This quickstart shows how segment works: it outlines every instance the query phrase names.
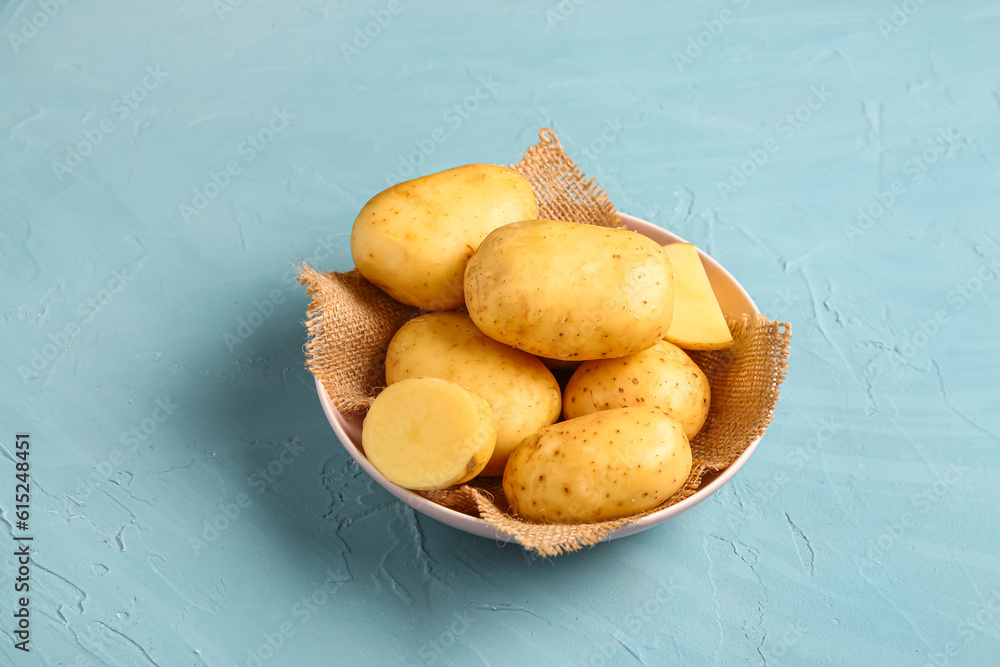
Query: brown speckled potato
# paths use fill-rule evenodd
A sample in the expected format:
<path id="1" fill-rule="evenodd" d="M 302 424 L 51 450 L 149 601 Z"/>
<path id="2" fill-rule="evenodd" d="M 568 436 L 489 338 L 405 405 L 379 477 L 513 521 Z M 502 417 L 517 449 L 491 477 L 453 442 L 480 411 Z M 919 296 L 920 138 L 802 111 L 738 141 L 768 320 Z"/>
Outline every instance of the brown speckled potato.
<path id="1" fill-rule="evenodd" d="M 508 460 L 503 479 L 504 493 L 512 509 L 523 519 L 537 522 L 566 523 L 603 521 L 627 516 L 656 507 L 683 486 L 691 470 L 692 456 L 688 440 L 679 421 L 674 417 L 654 408 L 641 407 L 606 410 L 548 426 L 520 443 Z"/>
<path id="2" fill-rule="evenodd" d="M 470 164 L 397 184 L 373 197 L 361 210 L 354 223 L 351 236 L 351 250 L 354 263 L 363 276 L 399 301 L 428 310 L 450 310 L 463 306 L 463 279 L 466 262 L 489 232 L 504 224 L 537 217 L 537 204 L 530 184 L 518 173 L 505 167 L 488 164 Z"/>
<path id="3" fill-rule="evenodd" d="M 710 387 L 707 377 L 683 350 L 666 341 L 661 341 L 651 348 L 627 357 L 586 362 L 578 368 L 568 382 L 564 394 L 564 415 L 568 419 L 603 410 L 640 405 L 660 409 L 680 419 L 689 440 L 701 430 L 708 415 L 710 404 Z"/>
<path id="4" fill-rule="evenodd" d="M 536 220 L 508 224 L 490 233 L 467 264 L 465 276 L 465 304 L 478 328 L 496 340 L 537 355 L 555 359 L 582 360 L 624 356 L 646 349 L 661 339 L 670 326 L 673 304 L 673 275 L 669 257 L 659 244 L 636 232 L 562 221 Z"/>
<path id="5" fill-rule="evenodd" d="M 481 475 L 492 476 L 502 475 L 509 454 L 523 438 L 556 421 L 561 413 L 561 391 L 556 379 L 538 358 L 493 340 L 478 330 L 467 314 L 453 311 L 424 314 L 412 319 L 397 331 L 389 345 L 386 360 L 386 382 L 391 384 L 407 378 L 426 376 L 447 379 L 468 387 L 484 398 L 497 418 L 496 449 Z"/>
<path id="6" fill-rule="evenodd" d="M 362 445 L 366 457 L 383 476 L 391 482 L 408 489 L 421 490 L 441 489 L 470 480 L 483 469 L 493 452 L 496 436 L 496 419 L 486 402 L 474 392 L 456 383 L 436 378 L 414 378 L 391 385 L 381 392 L 372 404 L 363 422 Z"/>

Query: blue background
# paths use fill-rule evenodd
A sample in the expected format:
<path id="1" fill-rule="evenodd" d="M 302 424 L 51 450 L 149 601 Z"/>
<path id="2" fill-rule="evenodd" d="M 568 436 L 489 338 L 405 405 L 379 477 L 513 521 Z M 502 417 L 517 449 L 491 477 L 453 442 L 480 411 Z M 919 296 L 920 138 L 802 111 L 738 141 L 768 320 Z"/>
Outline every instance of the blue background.
<path id="1" fill-rule="evenodd" d="M 235 2 L 112 3 L 24 0 L 0 8 L 0 427 L 4 555 L 0 560 L 0 662 L 31 665 L 614 664 L 997 665 L 1000 648 L 997 338 L 1000 321 L 1000 11 L 996 2 L 629 2 Z M 326 271 L 351 267 L 347 233 L 362 204 L 393 181 L 470 162 L 515 163 L 543 126 L 555 129 L 569 155 L 605 187 L 617 208 L 672 230 L 714 255 L 746 287 L 766 316 L 793 324 L 792 359 L 774 422 L 748 465 L 710 501 L 652 530 L 548 561 L 414 514 L 367 478 L 337 443 L 303 364 L 305 293 L 293 280 L 298 257 Z M 31 433 L 31 654 L 14 650 L 14 435 Z"/>

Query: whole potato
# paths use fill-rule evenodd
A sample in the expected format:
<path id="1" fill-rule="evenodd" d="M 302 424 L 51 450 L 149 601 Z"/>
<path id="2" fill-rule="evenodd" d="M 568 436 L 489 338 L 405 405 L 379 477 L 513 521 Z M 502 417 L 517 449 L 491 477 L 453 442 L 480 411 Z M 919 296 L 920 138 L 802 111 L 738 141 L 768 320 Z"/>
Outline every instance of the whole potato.
<path id="1" fill-rule="evenodd" d="M 536 355 L 556 359 L 583 360 L 625 356 L 650 347 L 663 337 L 670 325 L 673 302 L 673 275 L 669 257 L 658 243 L 636 232 L 554 220 L 532 220 L 508 224 L 490 233 L 467 264 L 465 276 L 465 295 L 468 311 L 479 329 L 494 339 Z"/>
<path id="2" fill-rule="evenodd" d="M 488 476 L 502 475 L 509 454 L 523 438 L 556 421 L 561 413 L 561 391 L 555 377 L 538 358 L 493 340 L 478 330 L 468 314 L 453 311 L 423 314 L 409 321 L 399 329 L 390 342 L 386 358 L 386 381 L 390 385 L 401 380 L 423 376 L 440 378 L 453 381 L 471 389 L 484 398 L 497 418 L 496 448 L 482 474 Z"/>
<path id="3" fill-rule="evenodd" d="M 470 164 L 397 184 L 376 195 L 360 211 L 352 227 L 351 252 L 355 265 L 363 276 L 399 301 L 427 310 L 450 310 L 463 305 L 463 276 L 466 262 L 489 232 L 503 224 L 537 217 L 537 205 L 531 186 L 519 173 L 505 167 L 488 164 Z"/>
<path id="4" fill-rule="evenodd" d="M 574 373 L 567 384 L 564 394 L 564 415 L 568 419 L 603 410 L 640 405 L 660 409 L 678 418 L 683 425 L 686 436 L 691 439 L 700 431 L 708 415 L 710 404 L 710 386 L 707 378 L 700 368 L 682 349 L 665 340 L 644 351 L 621 358 L 590 361 L 583 363 Z"/>
<path id="5" fill-rule="evenodd" d="M 688 440 L 679 421 L 674 417 L 654 408 L 638 407 L 612 409 L 553 424 L 522 441 L 509 458 L 503 477 L 503 489 L 511 508 L 524 519 L 539 522 L 566 523 L 603 521 L 623 517 L 654 508 L 682 488 L 691 471 L 692 456 Z"/>

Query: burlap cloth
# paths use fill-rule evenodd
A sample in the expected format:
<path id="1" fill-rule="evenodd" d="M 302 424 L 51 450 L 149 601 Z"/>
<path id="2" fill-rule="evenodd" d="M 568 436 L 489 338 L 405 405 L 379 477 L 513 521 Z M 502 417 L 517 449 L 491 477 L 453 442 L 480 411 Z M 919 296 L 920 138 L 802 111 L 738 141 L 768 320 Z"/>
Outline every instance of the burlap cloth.
<path id="1" fill-rule="evenodd" d="M 615 529 L 692 496 L 704 482 L 732 464 L 769 425 L 787 367 L 791 331 L 789 324 L 772 322 L 760 315 L 744 315 L 740 321 L 729 321 L 735 344 L 728 350 L 690 353 L 708 377 L 712 391 L 711 409 L 703 430 L 691 441 L 695 465 L 684 487 L 656 509 L 622 519 L 587 524 L 537 524 L 523 521 L 510 512 L 498 478 L 475 479 L 468 484 L 439 491 L 417 493 L 443 506 L 481 518 L 501 533 L 514 538 L 526 548 L 544 555 L 555 555 L 598 543 Z M 345 415 L 363 414 L 385 385 L 384 360 L 388 343 L 398 327 L 423 311 L 396 301 L 354 271 L 321 273 L 303 264 L 299 279 L 312 298 L 307 313 L 306 366 L 321 380 L 335 406 Z M 539 143 L 529 148 L 521 161 L 511 166 L 530 182 L 537 198 L 539 219 L 558 219 L 614 227 L 622 223 L 603 189 L 580 172 L 551 130 L 542 129 Z"/>

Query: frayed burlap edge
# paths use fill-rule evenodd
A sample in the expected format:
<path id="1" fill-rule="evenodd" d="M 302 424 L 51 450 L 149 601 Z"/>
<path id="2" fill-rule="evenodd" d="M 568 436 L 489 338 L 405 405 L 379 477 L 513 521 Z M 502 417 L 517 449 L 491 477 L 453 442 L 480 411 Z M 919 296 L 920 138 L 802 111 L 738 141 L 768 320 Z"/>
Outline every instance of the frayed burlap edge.
<path id="1" fill-rule="evenodd" d="M 762 315 L 745 314 L 741 320 L 728 323 L 735 343 L 728 349 L 708 352 L 690 351 L 689 355 L 705 373 L 712 389 L 709 417 L 701 430 L 691 441 L 693 457 L 704 463 L 708 471 L 723 470 L 732 464 L 754 440 L 762 436 L 773 418 L 773 410 L 778 399 L 780 386 L 786 375 L 790 346 L 791 328 L 789 324 L 773 322 Z"/>
<path id="2" fill-rule="evenodd" d="M 535 524 L 522 521 L 509 513 L 498 478 L 478 480 L 458 488 L 419 493 L 434 502 L 473 516 L 479 516 L 500 533 L 517 540 L 523 547 L 549 557 L 599 543 L 615 530 L 693 495 L 700 488 L 704 474 L 728 468 L 769 425 L 786 371 L 791 331 L 788 324 L 771 322 L 762 316 L 744 316 L 741 322 L 730 322 L 735 344 L 729 350 L 690 353 L 708 377 L 713 390 L 712 409 L 703 431 L 691 441 L 695 464 L 683 488 L 654 510 L 612 521 L 586 524 Z M 321 273 L 304 265 L 299 278 L 312 298 L 307 314 L 306 366 L 320 379 L 335 406 L 345 415 L 363 414 L 384 386 L 384 357 L 390 338 L 401 325 L 423 311 L 398 302 L 363 278 L 356 269 L 343 273 Z M 541 130 L 539 143 L 529 148 L 521 162 L 511 165 L 533 185 L 541 218 L 562 219 L 610 227 L 621 226 L 619 217 L 603 189 L 585 176 L 565 153 L 552 130 Z"/>
<path id="3" fill-rule="evenodd" d="M 578 166 L 564 151 L 553 130 L 543 128 L 539 133 L 540 142 L 529 148 L 519 163 L 509 165 L 529 182 L 536 197 L 539 219 L 563 220 L 607 227 L 623 227 L 617 212 L 603 188 L 593 178 L 587 179 Z"/>
<path id="4" fill-rule="evenodd" d="M 399 327 L 421 311 L 417 308 L 400 303 L 368 281 L 355 269 L 345 273 L 322 274 L 303 264 L 298 280 L 307 287 L 307 295 L 312 297 L 305 324 L 308 334 L 305 350 L 307 368 L 321 380 L 331 400 L 338 410 L 347 415 L 364 413 L 385 385 L 384 361 L 388 342 Z"/>

